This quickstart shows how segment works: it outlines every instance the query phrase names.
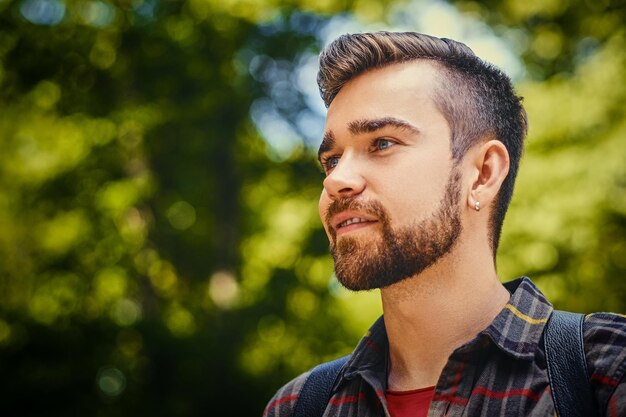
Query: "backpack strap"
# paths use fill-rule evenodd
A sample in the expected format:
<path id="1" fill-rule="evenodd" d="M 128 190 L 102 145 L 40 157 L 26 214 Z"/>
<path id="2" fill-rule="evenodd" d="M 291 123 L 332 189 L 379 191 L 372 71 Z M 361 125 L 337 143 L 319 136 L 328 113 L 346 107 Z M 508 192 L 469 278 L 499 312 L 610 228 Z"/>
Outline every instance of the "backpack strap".
<path id="1" fill-rule="evenodd" d="M 341 369 L 351 356 L 349 355 L 315 366 L 307 378 L 302 387 L 295 405 L 293 417 L 322 417 L 332 393 L 332 389 L 335 383 Z"/>
<path id="2" fill-rule="evenodd" d="M 591 417 L 597 415 L 594 403 L 593 391 L 589 379 L 584 349 L 583 330 L 584 315 L 580 314 L 554 310 L 547 323 L 544 333 L 544 346 L 549 380 L 557 417 Z"/>

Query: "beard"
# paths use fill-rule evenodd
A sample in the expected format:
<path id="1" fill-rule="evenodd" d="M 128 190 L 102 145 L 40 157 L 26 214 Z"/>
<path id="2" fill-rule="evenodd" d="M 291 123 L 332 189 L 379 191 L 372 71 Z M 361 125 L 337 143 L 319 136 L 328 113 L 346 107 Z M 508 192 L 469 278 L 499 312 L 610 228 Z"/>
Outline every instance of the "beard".
<path id="1" fill-rule="evenodd" d="M 388 213 L 379 201 L 364 201 L 352 199 L 340 199 L 333 201 L 326 212 L 326 223 L 330 225 L 331 216 L 344 210 L 354 210 L 375 216 L 382 228 L 382 236 L 378 239 L 359 239 L 351 237 L 344 237 L 337 243 L 335 228 L 329 227 L 331 237 L 330 252 L 334 260 L 336 277 L 343 286 L 350 290 L 359 291 L 386 287 L 398 282 L 417 275 L 434 264 L 452 250 L 461 232 L 460 209 L 459 205 L 460 195 L 460 171 L 453 167 L 444 194 L 434 214 L 428 218 L 414 224 L 394 229 L 391 225 Z"/>

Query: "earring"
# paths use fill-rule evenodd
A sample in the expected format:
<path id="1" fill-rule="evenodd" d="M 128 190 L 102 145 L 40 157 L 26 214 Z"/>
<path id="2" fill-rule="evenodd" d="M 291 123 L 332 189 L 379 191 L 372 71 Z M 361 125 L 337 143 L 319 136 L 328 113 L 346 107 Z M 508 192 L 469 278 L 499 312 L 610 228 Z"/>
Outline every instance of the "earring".
<path id="1" fill-rule="evenodd" d="M 480 203 L 479 201 L 475 201 L 475 203 L 474 207 L 476 211 L 480 211 Z"/>

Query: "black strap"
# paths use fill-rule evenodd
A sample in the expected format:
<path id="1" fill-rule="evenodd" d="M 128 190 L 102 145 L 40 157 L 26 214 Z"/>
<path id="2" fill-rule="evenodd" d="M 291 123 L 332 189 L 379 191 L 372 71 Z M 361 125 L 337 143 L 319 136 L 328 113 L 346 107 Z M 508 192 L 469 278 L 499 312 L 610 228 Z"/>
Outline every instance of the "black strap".
<path id="1" fill-rule="evenodd" d="M 591 417 L 597 415 L 584 352 L 583 329 L 584 314 L 580 314 L 554 310 L 548 321 L 544 333 L 544 345 L 549 379 L 557 417 Z"/>
<path id="2" fill-rule="evenodd" d="M 331 392 L 340 371 L 351 355 L 349 355 L 324 363 L 314 367 L 301 388 L 295 407 L 293 417 L 322 417 L 331 396 Z"/>

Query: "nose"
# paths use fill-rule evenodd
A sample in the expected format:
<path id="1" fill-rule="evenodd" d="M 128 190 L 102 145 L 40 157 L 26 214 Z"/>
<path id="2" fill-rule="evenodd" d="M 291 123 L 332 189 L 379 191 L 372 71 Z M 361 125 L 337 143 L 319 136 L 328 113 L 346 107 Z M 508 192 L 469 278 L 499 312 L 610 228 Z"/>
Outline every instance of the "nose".
<path id="1" fill-rule="evenodd" d="M 366 183 L 358 168 L 358 164 L 353 160 L 344 155 L 336 166 L 323 181 L 323 185 L 326 192 L 331 199 L 353 197 L 361 193 L 365 189 Z"/>

